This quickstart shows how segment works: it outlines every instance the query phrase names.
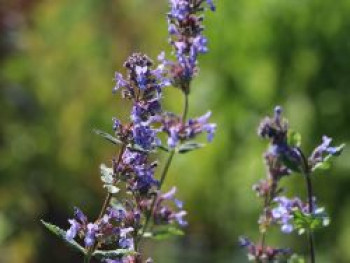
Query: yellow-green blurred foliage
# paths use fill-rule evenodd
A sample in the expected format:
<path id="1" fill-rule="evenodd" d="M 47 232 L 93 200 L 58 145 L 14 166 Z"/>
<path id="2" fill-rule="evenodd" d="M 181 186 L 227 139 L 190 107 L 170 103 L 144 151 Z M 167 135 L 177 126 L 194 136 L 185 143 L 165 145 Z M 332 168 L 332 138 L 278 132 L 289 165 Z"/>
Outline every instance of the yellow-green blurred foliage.
<path id="1" fill-rule="evenodd" d="M 111 116 L 126 116 L 129 105 L 124 105 L 119 96 L 111 96 L 114 71 L 122 71 L 122 61 L 133 51 L 145 52 L 154 58 L 162 50 L 168 50 L 166 16 L 168 0 L 55 0 L 7 0 L 0 2 L 0 59 L 1 63 L 0 88 L 0 262 L 18 263 L 31 262 L 82 262 L 80 257 L 43 229 L 39 222 L 40 217 L 66 228 L 74 205 L 79 206 L 93 218 L 97 215 L 104 194 L 99 181 L 98 168 L 101 162 L 108 163 L 117 150 L 90 132 L 95 127 L 111 132 Z M 303 147 L 309 153 L 325 134 L 335 138 L 336 143 L 349 142 L 350 112 L 350 0 L 217 0 L 217 12 L 206 15 L 206 33 L 209 38 L 210 53 L 200 58 L 201 72 L 193 84 L 190 100 L 190 116 L 196 116 L 210 109 L 214 112 L 212 120 L 218 123 L 218 131 L 214 142 L 203 150 L 176 157 L 168 177 L 166 189 L 175 183 L 189 213 L 189 224 L 186 237 L 147 245 L 147 253 L 154 256 L 155 262 L 246 262 L 245 254 L 237 246 L 237 237 L 243 233 L 254 239 L 258 237 L 257 221 L 260 205 L 251 188 L 252 184 L 265 175 L 262 154 L 267 144 L 256 137 L 256 128 L 260 118 L 270 113 L 275 104 L 282 104 L 293 128 L 303 133 Z M 316 233 L 316 245 L 319 262 L 350 262 L 350 170 L 349 153 L 347 149 L 331 171 L 314 177 L 319 202 L 327 206 L 332 219 L 331 226 Z M 296 235 L 286 237 L 274 230 L 267 239 L 272 245 L 291 246 L 301 253 L 307 251 L 304 238 Z M 166 107 L 179 112 L 180 92 L 170 89 L 165 92 Z M 303 196 L 305 191 L 302 178 L 294 176 L 289 179 L 287 194 L 295 192 Z"/>

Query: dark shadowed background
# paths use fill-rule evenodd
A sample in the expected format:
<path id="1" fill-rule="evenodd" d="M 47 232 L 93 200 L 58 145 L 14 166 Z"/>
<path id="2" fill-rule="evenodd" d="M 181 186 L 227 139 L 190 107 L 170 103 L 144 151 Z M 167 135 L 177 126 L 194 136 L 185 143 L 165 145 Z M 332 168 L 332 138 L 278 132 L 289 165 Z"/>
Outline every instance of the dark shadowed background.
<path id="1" fill-rule="evenodd" d="M 0 192 L 0 262 L 11 263 L 82 262 L 82 258 L 45 230 L 39 222 L 41 218 L 66 228 L 74 206 L 79 206 L 94 219 L 97 215 L 104 196 L 99 177 L 99 164 L 109 162 L 117 149 L 92 133 L 93 127 L 111 132 L 112 116 L 127 115 L 127 109 L 119 97 L 112 94 L 114 71 L 123 71 L 121 64 L 132 51 L 145 52 L 154 58 L 162 50 L 168 50 L 166 16 L 168 0 L 55 0 L 2 0 L 0 4 Z M 168 178 L 165 190 L 175 183 L 189 213 L 186 237 L 172 239 L 164 243 L 148 243 L 145 249 L 158 262 L 246 262 L 246 257 L 237 245 L 237 237 L 243 233 L 254 239 L 258 237 L 257 221 L 260 205 L 250 186 L 266 174 L 261 155 L 267 144 L 256 136 L 256 129 L 261 117 L 270 114 L 275 104 L 282 104 L 292 127 L 303 134 L 303 147 L 308 153 L 319 143 L 323 134 L 334 137 L 336 144 L 350 142 L 350 0 L 226 0 L 217 0 L 217 12 L 206 14 L 206 34 L 209 39 L 210 53 L 200 58 L 201 72 L 194 82 L 190 100 L 190 115 L 195 116 L 212 109 L 212 120 L 218 123 L 217 135 L 213 143 L 203 150 L 176 157 Z M 350 262 L 350 152 L 347 148 L 330 171 L 317 174 L 314 179 L 318 201 L 327 207 L 332 219 L 331 226 L 316 232 L 316 244 L 319 262 Z M 297 252 L 304 253 L 307 249 L 304 237 L 281 235 L 276 229 L 268 238 L 269 244 L 295 247 Z M 166 106 L 171 110 L 180 111 L 180 92 L 169 89 L 165 94 Z M 294 176 L 288 179 L 288 193 L 294 191 L 304 196 L 305 189 L 302 177 Z"/>

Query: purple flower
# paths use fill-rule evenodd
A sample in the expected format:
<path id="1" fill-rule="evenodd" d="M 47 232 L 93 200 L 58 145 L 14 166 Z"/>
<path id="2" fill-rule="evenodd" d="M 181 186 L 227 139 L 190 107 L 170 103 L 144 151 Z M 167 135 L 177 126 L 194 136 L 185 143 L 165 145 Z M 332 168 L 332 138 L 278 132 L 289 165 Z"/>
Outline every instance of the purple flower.
<path id="1" fill-rule="evenodd" d="M 156 131 L 148 126 L 146 125 L 138 124 L 133 127 L 133 135 L 134 143 L 142 147 L 143 149 L 148 150 L 152 149 L 155 146 L 159 144 L 159 140 L 156 136 Z"/>
<path id="2" fill-rule="evenodd" d="M 96 224 L 90 223 L 87 226 L 87 230 L 85 234 L 85 240 L 84 238 L 85 245 L 86 247 L 90 247 L 93 246 L 96 239 L 96 233 L 98 230 L 98 226 Z"/>
<path id="3" fill-rule="evenodd" d="M 198 70 L 197 65 L 197 55 L 200 53 L 205 53 L 208 51 L 207 44 L 207 39 L 202 34 L 203 28 L 203 18 L 200 14 L 204 9 L 202 5 L 205 1 L 192 2 L 189 0 L 170 0 L 170 4 L 171 10 L 168 15 L 168 31 L 170 35 L 170 42 L 173 47 L 177 59 L 177 63 L 173 63 L 171 73 L 173 81 L 173 85 L 178 86 L 186 93 L 190 92 L 186 88 L 191 80 Z M 216 10 L 212 0 L 207 0 L 207 4 L 212 11 Z"/>
<path id="4" fill-rule="evenodd" d="M 199 134 L 206 132 L 207 134 L 207 138 L 208 142 L 212 142 L 216 129 L 216 124 L 212 123 L 208 123 L 209 117 L 210 119 L 211 112 L 207 112 L 206 114 L 195 119 L 191 119 L 184 123 L 182 121 L 179 117 L 171 114 L 167 114 L 163 115 L 159 122 L 161 122 L 161 130 L 168 134 L 168 138 L 167 143 L 170 148 L 174 148 L 181 142 L 195 138 Z"/>
<path id="5" fill-rule="evenodd" d="M 210 9 L 212 10 L 210 11 L 215 11 L 216 9 L 216 8 L 212 0 L 206 0 L 207 4 L 208 4 Z"/>
<path id="6" fill-rule="evenodd" d="M 134 183 L 132 187 L 133 190 L 137 190 L 141 193 L 147 193 L 149 189 L 153 186 L 157 186 L 159 182 L 154 177 L 154 167 L 151 165 L 139 165 L 134 167 L 134 169 L 136 176 Z"/>
<path id="7" fill-rule="evenodd" d="M 118 242 L 118 245 L 122 248 L 127 249 L 134 250 L 134 244 L 133 239 L 128 237 L 128 234 L 135 230 L 131 227 L 127 227 L 129 228 L 125 228 L 121 229 L 120 234 L 120 238 Z"/>
<path id="8" fill-rule="evenodd" d="M 193 39 L 193 49 L 196 50 L 196 53 L 204 53 L 208 52 L 207 43 L 208 42 L 206 38 L 200 35 Z"/>
<path id="9" fill-rule="evenodd" d="M 128 87 L 128 83 L 123 77 L 121 73 L 117 72 L 115 74 L 115 78 L 116 84 L 113 90 L 113 92 L 117 92 L 120 88 L 123 88 Z"/>
<path id="10" fill-rule="evenodd" d="M 322 143 L 317 147 L 315 149 L 311 155 L 309 159 L 310 164 L 314 167 L 319 163 L 322 163 L 325 159 L 325 157 L 327 154 L 332 156 L 336 156 L 340 155 L 343 149 L 344 145 L 342 145 L 335 147 L 330 146 L 332 140 L 333 139 L 324 135 L 322 138 Z"/>
<path id="11" fill-rule="evenodd" d="M 180 200 L 175 199 L 176 187 L 173 187 L 167 192 L 159 195 L 156 201 L 155 209 L 154 214 L 154 219 L 157 224 L 169 224 L 173 222 L 177 222 L 180 226 L 186 226 L 188 221 L 184 220 L 184 216 L 188 213 L 185 210 L 175 211 L 167 205 L 163 203 L 167 201 L 172 201 L 178 209 L 182 209 L 183 205 L 183 204 Z"/>
<path id="12" fill-rule="evenodd" d="M 273 208 L 271 212 L 272 218 L 275 222 L 281 225 L 281 231 L 286 234 L 291 233 L 294 229 L 293 220 L 295 211 L 299 211 L 303 213 L 307 213 L 307 211 L 308 205 L 303 203 L 302 202 L 299 198 L 288 199 L 288 198 L 281 196 L 283 197 L 277 197 L 273 200 L 278 204 L 275 208 Z"/>
<path id="13" fill-rule="evenodd" d="M 259 244 L 255 244 L 247 238 L 245 237 L 239 237 L 239 245 L 242 247 L 246 248 L 248 251 L 248 255 L 249 261 L 262 262 L 280 262 L 280 259 L 283 259 L 283 262 L 285 262 L 286 258 L 290 257 L 292 253 L 291 249 L 285 248 L 275 248 L 267 246 L 263 247 Z"/>
<path id="14" fill-rule="evenodd" d="M 187 15 L 188 17 L 190 10 L 190 5 L 188 0 L 170 0 L 171 11 L 170 11 L 169 15 L 174 18 L 180 20 L 180 21 L 186 18 Z"/>
<path id="15" fill-rule="evenodd" d="M 77 234 L 81 229 L 81 224 L 79 224 L 76 220 L 72 219 L 69 219 L 69 223 L 71 224 L 71 227 L 67 230 L 66 235 L 66 239 L 69 241 L 73 240 L 76 236 Z"/>

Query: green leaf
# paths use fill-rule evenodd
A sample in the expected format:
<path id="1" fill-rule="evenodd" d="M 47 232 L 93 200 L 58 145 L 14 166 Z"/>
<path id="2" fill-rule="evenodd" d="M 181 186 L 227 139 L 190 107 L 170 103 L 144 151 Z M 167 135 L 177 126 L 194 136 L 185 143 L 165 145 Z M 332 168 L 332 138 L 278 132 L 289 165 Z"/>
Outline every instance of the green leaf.
<path id="1" fill-rule="evenodd" d="M 329 225 L 330 221 L 330 220 L 327 214 L 325 213 L 324 208 L 318 208 L 313 214 L 309 214 L 301 212 L 300 210 L 294 211 L 293 216 L 294 225 L 296 229 L 297 229 L 299 234 L 303 234 L 307 229 L 313 230 L 324 227 Z"/>
<path id="2" fill-rule="evenodd" d="M 105 164 L 101 164 L 100 167 L 101 174 L 101 178 L 102 182 L 103 182 L 107 184 L 113 184 L 114 182 L 113 173 L 113 169 L 106 166 Z"/>
<path id="3" fill-rule="evenodd" d="M 112 143 L 117 145 L 118 144 L 122 144 L 122 142 L 118 139 L 111 135 L 107 133 L 97 129 L 93 129 L 93 132 L 97 134 L 98 135 L 99 135 L 108 141 Z"/>
<path id="4" fill-rule="evenodd" d="M 137 254 L 135 251 L 126 249 L 118 249 L 114 250 L 97 250 L 91 255 L 99 259 L 111 258 L 115 258 L 126 255 L 133 255 Z"/>
<path id="5" fill-rule="evenodd" d="M 157 240 L 162 240 L 175 236 L 180 236 L 184 235 L 184 232 L 180 229 L 173 226 L 169 226 L 171 227 L 160 227 L 159 229 L 152 232 L 145 232 L 144 235 L 145 238 L 149 238 Z"/>
<path id="6" fill-rule="evenodd" d="M 291 157 L 284 154 L 281 156 L 281 160 L 285 166 L 295 172 L 301 172 L 300 165 L 299 161 L 298 161 L 295 159 L 289 158 Z"/>
<path id="7" fill-rule="evenodd" d="M 303 257 L 296 254 L 293 254 L 289 260 L 286 262 L 291 263 L 305 263 L 305 259 Z"/>
<path id="8" fill-rule="evenodd" d="M 181 154 L 185 153 L 201 148 L 205 146 L 204 144 L 193 142 L 189 142 L 182 144 L 178 147 L 177 152 Z"/>
<path id="9" fill-rule="evenodd" d="M 287 139 L 288 145 L 292 146 L 293 147 L 300 147 L 301 145 L 301 137 L 300 133 L 297 132 L 292 130 L 289 130 L 288 132 Z"/>
<path id="10" fill-rule="evenodd" d="M 43 220 L 41 220 L 41 222 L 50 232 L 54 234 L 60 238 L 67 244 L 74 249 L 77 250 L 82 253 L 85 254 L 86 252 L 84 248 L 74 240 L 68 241 L 66 238 L 66 231 L 62 229 L 55 225 L 48 223 Z"/>
<path id="11" fill-rule="evenodd" d="M 169 152 L 170 151 L 169 148 L 160 144 L 161 145 L 156 146 L 161 150 L 162 150 L 166 152 Z"/>
<path id="12" fill-rule="evenodd" d="M 113 185 L 109 184 L 106 184 L 102 187 L 106 188 L 109 193 L 114 194 L 118 193 L 120 190 L 119 188 Z"/>

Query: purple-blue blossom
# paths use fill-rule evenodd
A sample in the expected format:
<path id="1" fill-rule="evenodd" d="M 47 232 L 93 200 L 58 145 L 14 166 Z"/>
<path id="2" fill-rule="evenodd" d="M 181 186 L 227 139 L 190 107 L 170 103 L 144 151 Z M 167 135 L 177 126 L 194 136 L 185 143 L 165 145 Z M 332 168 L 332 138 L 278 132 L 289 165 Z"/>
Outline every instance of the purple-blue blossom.
<path id="1" fill-rule="evenodd" d="M 287 198 L 287 197 L 282 196 L 280 197 L 275 197 L 274 202 L 278 205 L 272 209 L 271 214 L 273 220 L 277 223 L 281 225 L 281 231 L 284 233 L 290 233 L 295 229 L 293 221 L 294 217 L 294 213 L 295 211 L 299 211 L 305 214 L 309 214 L 308 211 L 308 204 L 303 203 L 300 199 L 296 197 L 292 199 Z"/>
<path id="2" fill-rule="evenodd" d="M 330 146 L 332 142 L 332 138 L 329 137 L 325 135 L 322 138 L 322 142 L 319 146 L 315 148 L 313 152 L 309 158 L 309 162 L 312 167 L 313 167 L 319 163 L 323 162 L 325 159 L 326 155 L 336 156 L 340 155 L 343 149 L 344 145 L 336 146 L 337 147 L 331 146 Z"/>
<path id="3" fill-rule="evenodd" d="M 133 134 L 134 143 L 140 146 L 144 149 L 146 150 L 150 150 L 156 146 L 159 145 L 159 140 L 157 136 L 156 130 L 152 129 L 151 127 L 147 125 L 137 124 L 132 128 Z"/>
<path id="4" fill-rule="evenodd" d="M 198 117 L 199 118 L 190 119 L 184 123 L 181 118 L 175 115 L 171 114 L 165 114 L 157 120 L 161 123 L 161 130 L 167 133 L 168 135 L 167 143 L 170 148 L 175 148 L 180 142 L 184 142 L 194 138 L 198 135 L 202 133 L 207 133 L 207 141 L 210 142 L 212 141 L 216 130 L 216 124 L 212 123 L 209 123 L 209 119 L 211 115 L 211 112 L 208 112 L 202 116 Z"/>
<path id="5" fill-rule="evenodd" d="M 168 31 L 170 35 L 170 42 L 174 49 L 174 53 L 178 63 L 172 63 L 171 69 L 171 73 L 173 80 L 173 84 L 176 86 L 180 86 L 185 93 L 189 93 L 188 84 L 196 73 L 198 72 L 197 59 L 198 54 L 208 52 L 207 43 L 207 39 L 202 34 L 204 29 L 203 24 L 203 18 L 200 14 L 204 9 L 202 5 L 205 1 L 177 0 L 170 0 L 170 4 L 171 10 L 168 14 Z M 215 8 L 213 1 L 207 0 L 206 3 L 213 12 Z"/>
<path id="6" fill-rule="evenodd" d="M 176 188 L 177 187 L 173 187 L 167 192 L 159 195 L 155 203 L 154 216 L 154 220 L 156 224 L 169 224 L 173 222 L 177 223 L 181 226 L 187 226 L 187 221 L 183 218 L 186 216 L 187 212 L 183 210 L 177 210 L 179 211 L 173 210 L 175 209 L 170 206 L 169 207 L 169 201 L 173 203 L 177 209 L 182 209 L 183 204 L 182 203 L 182 202 L 175 198 Z M 165 204 L 166 201 L 168 204 Z"/>
<path id="7" fill-rule="evenodd" d="M 268 246 L 264 246 L 263 248 L 261 244 L 256 244 L 254 243 L 246 237 L 239 237 L 239 242 L 238 242 L 240 246 L 247 249 L 248 253 L 248 257 L 249 261 L 260 262 L 285 262 L 286 258 L 287 257 L 288 257 L 292 254 L 292 250 L 288 248 L 276 248 Z"/>

